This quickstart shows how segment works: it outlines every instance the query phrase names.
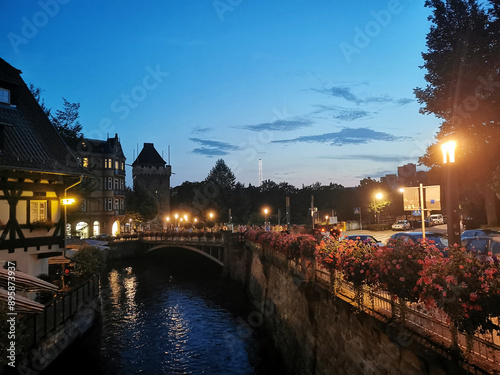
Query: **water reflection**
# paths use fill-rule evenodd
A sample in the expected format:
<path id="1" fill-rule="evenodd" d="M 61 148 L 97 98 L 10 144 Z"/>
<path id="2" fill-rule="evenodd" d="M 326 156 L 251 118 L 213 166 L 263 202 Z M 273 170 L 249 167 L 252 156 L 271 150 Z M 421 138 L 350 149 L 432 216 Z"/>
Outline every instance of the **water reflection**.
<path id="1" fill-rule="evenodd" d="M 219 278 L 212 271 L 205 273 L 207 266 L 201 270 L 192 270 L 193 261 L 189 258 L 179 265 L 163 259 L 115 263 L 110 269 L 106 278 L 101 279 L 102 324 L 85 345 L 92 347 L 78 348 L 73 359 L 68 353 L 67 359 L 71 361 L 71 366 L 83 367 L 87 373 L 116 375 L 129 374 L 255 374 L 275 373 L 263 359 L 263 349 L 259 342 L 260 337 L 257 331 L 242 335 L 238 318 L 250 316 L 251 310 L 241 286 Z M 57 367 L 53 367 L 49 373 L 57 375 Z M 82 358 L 82 353 L 91 358 Z"/>

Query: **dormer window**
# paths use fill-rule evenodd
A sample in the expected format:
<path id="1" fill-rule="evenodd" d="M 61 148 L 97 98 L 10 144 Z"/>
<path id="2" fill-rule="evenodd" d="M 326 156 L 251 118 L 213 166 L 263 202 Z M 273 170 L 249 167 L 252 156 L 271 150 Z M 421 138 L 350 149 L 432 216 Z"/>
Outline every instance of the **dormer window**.
<path id="1" fill-rule="evenodd" d="M 0 103 L 5 103 L 10 104 L 10 90 L 2 88 L 0 88 Z"/>

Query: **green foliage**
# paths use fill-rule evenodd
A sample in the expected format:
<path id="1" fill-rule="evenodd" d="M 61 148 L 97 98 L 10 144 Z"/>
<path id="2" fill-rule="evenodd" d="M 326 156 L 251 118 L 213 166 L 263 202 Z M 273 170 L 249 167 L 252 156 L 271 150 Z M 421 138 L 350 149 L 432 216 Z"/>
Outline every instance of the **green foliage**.
<path id="1" fill-rule="evenodd" d="M 224 189 L 228 189 L 230 190 L 234 188 L 236 179 L 233 173 L 230 169 L 226 164 L 223 159 L 219 159 L 211 170 L 209 174 L 205 180 L 205 182 L 210 183 L 210 182 L 214 183 L 220 187 L 218 188 Z"/>
<path id="2" fill-rule="evenodd" d="M 83 137 L 82 130 L 82 125 L 78 122 L 80 103 L 72 103 L 63 98 L 63 110 L 57 110 L 55 116 L 51 116 L 51 121 L 53 125 L 68 145 L 73 146 Z"/>
<path id="3" fill-rule="evenodd" d="M 103 252 L 100 248 L 93 246 L 83 246 L 75 253 L 72 259 L 75 263 L 75 270 L 76 274 L 85 279 L 89 278 L 95 275 L 103 272 L 105 265 L 105 260 Z"/>

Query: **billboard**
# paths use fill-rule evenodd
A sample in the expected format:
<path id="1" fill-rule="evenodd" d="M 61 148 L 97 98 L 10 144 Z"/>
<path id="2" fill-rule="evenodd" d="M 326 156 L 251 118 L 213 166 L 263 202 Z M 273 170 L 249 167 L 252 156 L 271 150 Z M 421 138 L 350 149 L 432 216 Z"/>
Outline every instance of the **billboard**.
<path id="1" fill-rule="evenodd" d="M 404 210 L 409 211 L 420 210 L 420 206 L 419 189 L 418 187 L 407 187 L 409 188 L 404 188 L 403 195 Z"/>

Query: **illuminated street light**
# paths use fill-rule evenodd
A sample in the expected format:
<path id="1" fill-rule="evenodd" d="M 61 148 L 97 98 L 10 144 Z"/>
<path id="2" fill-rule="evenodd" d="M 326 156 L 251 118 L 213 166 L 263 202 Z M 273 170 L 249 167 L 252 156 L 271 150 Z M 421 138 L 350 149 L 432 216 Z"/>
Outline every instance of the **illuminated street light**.
<path id="1" fill-rule="evenodd" d="M 441 145 L 443 156 L 443 164 L 446 164 L 445 170 L 446 176 L 446 201 L 447 223 L 448 242 L 450 246 L 461 243 L 460 234 L 460 225 L 458 209 L 458 190 L 456 174 L 455 153 L 456 145 L 456 141 L 449 141 Z"/>
<path id="2" fill-rule="evenodd" d="M 264 225 L 266 229 L 267 227 L 267 216 L 269 211 L 268 208 L 265 208 L 264 210 L 265 220 Z"/>

